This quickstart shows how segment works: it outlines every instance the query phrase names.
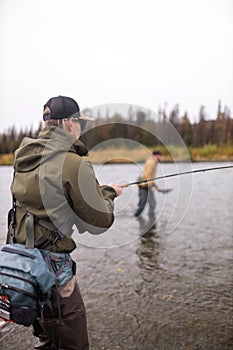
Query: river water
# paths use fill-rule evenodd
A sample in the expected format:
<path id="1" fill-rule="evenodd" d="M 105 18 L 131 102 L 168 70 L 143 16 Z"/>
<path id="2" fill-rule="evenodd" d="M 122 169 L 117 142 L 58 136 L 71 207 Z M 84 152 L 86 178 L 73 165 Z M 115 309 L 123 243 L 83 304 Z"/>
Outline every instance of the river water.
<path id="1" fill-rule="evenodd" d="M 117 349 L 134 350 L 168 350 L 172 349 L 209 350 L 233 350 L 233 299 L 232 295 L 233 279 L 233 217 L 232 213 L 233 201 L 233 169 L 225 169 L 169 178 L 157 181 L 157 185 L 163 189 L 173 189 L 168 194 L 155 193 L 157 203 L 154 221 L 148 217 L 147 208 L 138 220 L 133 216 L 138 200 L 138 189 L 136 185 L 129 186 L 115 202 L 115 221 L 113 227 L 100 236 L 92 236 L 87 233 L 81 235 L 75 232 L 74 237 L 78 244 L 78 248 L 72 255 L 78 263 L 77 279 L 86 305 L 91 350 L 113 350 Z M 95 166 L 96 175 L 101 183 L 121 183 L 135 181 L 140 173 L 142 164 L 114 165 Z M 10 330 L 2 335 L 0 342 L 0 349 L 33 349 L 34 340 L 31 335 L 32 330 L 11 324 Z M 0 243 L 4 243 L 6 228 L 6 213 L 11 204 L 9 188 L 12 176 L 12 167 L 0 167 L 1 204 L 0 209 Z M 161 175 L 206 168 L 233 165 L 233 163 L 189 163 L 170 164 L 160 163 L 157 175 Z"/>

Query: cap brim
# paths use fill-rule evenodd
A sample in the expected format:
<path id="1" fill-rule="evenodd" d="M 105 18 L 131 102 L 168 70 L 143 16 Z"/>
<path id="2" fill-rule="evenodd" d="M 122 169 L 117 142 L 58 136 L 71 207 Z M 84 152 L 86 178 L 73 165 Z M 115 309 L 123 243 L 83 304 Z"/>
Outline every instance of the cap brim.
<path id="1" fill-rule="evenodd" d="M 82 112 L 77 112 L 75 113 L 68 118 L 77 118 L 81 120 L 90 121 L 94 121 L 94 118 L 89 116 L 84 115 Z"/>
<path id="2" fill-rule="evenodd" d="M 89 121 L 94 121 L 94 118 L 89 116 L 84 115 L 81 111 L 80 114 L 80 115 L 79 119 Z"/>

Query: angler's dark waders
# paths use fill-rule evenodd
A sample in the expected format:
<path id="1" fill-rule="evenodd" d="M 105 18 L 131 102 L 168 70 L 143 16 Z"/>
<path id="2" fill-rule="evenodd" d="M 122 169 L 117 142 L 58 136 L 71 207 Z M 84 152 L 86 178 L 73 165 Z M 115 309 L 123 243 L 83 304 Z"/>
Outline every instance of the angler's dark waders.
<path id="1" fill-rule="evenodd" d="M 55 344 L 55 348 L 51 343 L 39 349 L 51 349 L 74 350 L 88 350 L 89 348 L 86 319 L 86 313 L 83 301 L 77 282 L 76 281 L 73 293 L 68 297 L 63 297 L 59 296 L 59 305 L 57 301 L 57 294 L 55 289 L 52 298 L 52 303 L 53 307 L 52 310 L 48 308 L 43 312 L 43 316 L 40 321 L 41 325 L 37 322 L 34 326 L 34 336 L 38 337 L 41 341 L 50 340 Z M 59 316 L 59 306 L 61 310 L 62 318 L 61 320 Z"/>

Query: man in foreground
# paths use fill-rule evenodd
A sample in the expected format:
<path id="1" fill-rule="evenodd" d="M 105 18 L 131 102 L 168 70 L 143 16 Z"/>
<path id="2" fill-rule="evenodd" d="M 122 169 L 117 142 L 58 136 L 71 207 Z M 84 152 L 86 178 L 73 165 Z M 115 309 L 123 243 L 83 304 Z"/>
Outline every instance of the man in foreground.
<path id="1" fill-rule="evenodd" d="M 99 234 L 106 231 L 112 224 L 114 220 L 113 210 L 114 206 L 114 199 L 121 193 L 121 189 L 116 185 L 106 186 L 100 186 L 95 176 L 91 163 L 83 157 L 87 155 L 87 148 L 78 140 L 88 118 L 82 114 L 76 101 L 69 97 L 59 96 L 50 99 L 44 106 L 43 117 L 46 126 L 37 139 L 25 138 L 16 152 L 14 166 L 15 175 L 11 188 L 12 194 L 16 201 L 16 221 L 14 243 L 26 244 L 26 229 L 28 217 L 33 217 L 34 235 L 34 247 L 58 253 L 70 253 L 77 247 L 72 237 L 72 226 L 76 226 L 80 233 L 87 231 L 93 234 Z M 33 333 L 38 339 L 35 349 L 68 349 L 85 350 L 89 349 L 85 309 L 76 279 L 74 270 L 74 276 L 69 282 L 53 291 L 51 300 L 52 308 L 46 307 L 43 311 L 41 317 L 34 323 Z M 6 241 L 10 243 L 10 233 Z"/>

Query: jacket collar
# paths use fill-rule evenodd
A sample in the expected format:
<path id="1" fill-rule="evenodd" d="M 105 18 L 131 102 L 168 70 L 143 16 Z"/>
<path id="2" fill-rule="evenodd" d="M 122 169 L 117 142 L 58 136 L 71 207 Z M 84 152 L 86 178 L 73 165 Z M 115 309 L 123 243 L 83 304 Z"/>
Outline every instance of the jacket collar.
<path id="1" fill-rule="evenodd" d="M 44 139 L 55 139 L 60 138 L 64 144 L 64 145 L 69 144 L 71 144 L 70 151 L 72 151 L 76 153 L 81 156 L 88 156 L 88 152 L 87 148 L 80 140 L 73 137 L 67 132 L 60 128 L 59 127 L 51 126 L 52 127 L 47 127 L 40 132 L 38 137 Z"/>

